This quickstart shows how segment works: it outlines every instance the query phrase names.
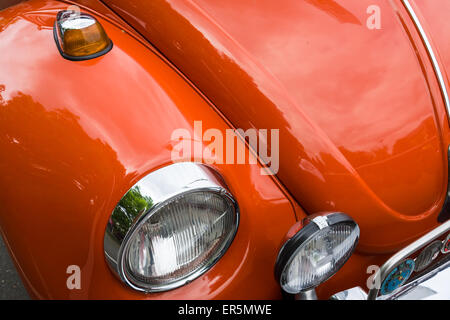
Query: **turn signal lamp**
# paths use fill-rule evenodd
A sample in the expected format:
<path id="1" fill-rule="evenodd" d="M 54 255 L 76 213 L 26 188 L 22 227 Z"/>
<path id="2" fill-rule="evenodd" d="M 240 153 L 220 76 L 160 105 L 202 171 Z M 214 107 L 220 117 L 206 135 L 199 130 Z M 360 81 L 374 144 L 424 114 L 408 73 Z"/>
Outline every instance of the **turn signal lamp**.
<path id="1" fill-rule="evenodd" d="M 54 28 L 54 35 L 57 46 L 62 56 L 67 59 L 77 61 L 95 58 L 108 52 L 112 47 L 112 42 L 107 35 L 100 23 L 91 15 L 70 10 L 66 10 L 58 12 Z"/>
<path id="2" fill-rule="evenodd" d="M 356 222 L 346 215 L 342 213 L 330 213 L 322 215 L 318 215 L 314 217 L 310 217 L 294 225 L 288 233 L 286 241 L 279 252 L 275 268 L 275 275 L 284 291 L 291 294 L 298 294 L 312 290 L 319 285 L 327 280 L 337 272 L 351 256 L 357 244 L 359 237 L 359 228 Z"/>

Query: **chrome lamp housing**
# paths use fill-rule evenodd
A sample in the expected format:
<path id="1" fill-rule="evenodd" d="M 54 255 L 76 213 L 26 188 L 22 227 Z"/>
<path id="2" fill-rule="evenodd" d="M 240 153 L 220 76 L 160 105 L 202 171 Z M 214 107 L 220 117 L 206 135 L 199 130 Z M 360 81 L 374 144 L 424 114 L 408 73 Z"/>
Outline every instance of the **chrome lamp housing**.
<path id="1" fill-rule="evenodd" d="M 104 239 L 104 249 L 106 260 L 113 271 L 122 281 L 135 290 L 146 292 L 159 292 L 174 289 L 190 282 L 210 269 L 223 255 L 231 244 L 237 231 L 239 222 L 239 209 L 237 203 L 219 174 L 211 168 L 202 164 L 186 162 L 182 162 L 163 167 L 149 174 L 133 186 L 122 198 L 113 211 L 107 224 Z"/>
<path id="2" fill-rule="evenodd" d="M 360 230 L 356 222 L 348 216 L 342 213 L 324 213 L 309 217 L 293 226 L 288 233 L 287 239 L 281 248 L 278 255 L 275 267 L 275 276 L 283 290 L 290 294 L 295 294 L 298 299 L 316 299 L 314 288 L 327 280 L 337 272 L 345 263 L 350 257 L 355 249 L 359 239 Z"/>

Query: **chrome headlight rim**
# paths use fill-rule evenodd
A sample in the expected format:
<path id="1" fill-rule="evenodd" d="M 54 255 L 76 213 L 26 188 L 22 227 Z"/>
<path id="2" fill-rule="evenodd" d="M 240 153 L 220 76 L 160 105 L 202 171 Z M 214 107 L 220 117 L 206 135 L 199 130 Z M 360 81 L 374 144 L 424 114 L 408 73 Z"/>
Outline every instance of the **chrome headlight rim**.
<path id="1" fill-rule="evenodd" d="M 286 240 L 279 251 L 275 265 L 275 277 L 278 282 L 284 291 L 290 294 L 296 294 L 314 289 L 319 285 L 327 281 L 339 271 L 352 255 L 359 241 L 359 226 L 351 217 L 344 213 L 340 212 L 325 213 L 327 214 L 304 218 L 302 228 L 295 233 L 292 237 Z M 282 283 L 282 277 L 286 270 L 290 265 L 296 256 L 322 229 L 328 228 L 338 224 L 348 224 L 357 229 L 358 230 L 358 234 L 351 249 L 349 250 L 350 254 L 341 261 L 341 264 L 337 270 L 321 280 L 320 283 L 310 285 L 304 288 L 299 292 L 295 290 L 291 290 Z"/>
<path id="2" fill-rule="evenodd" d="M 128 190 L 117 204 L 115 209 L 124 197 L 134 188 L 150 180 L 155 174 L 167 176 L 169 178 L 174 172 L 174 167 L 186 171 L 197 171 L 192 175 L 197 177 L 189 182 L 182 182 L 173 187 L 171 191 L 166 192 L 149 207 L 138 215 L 120 242 L 120 247 L 116 250 L 106 250 L 111 240 L 107 238 L 113 233 L 114 226 L 110 218 L 105 231 L 104 242 L 104 252 L 108 264 L 116 276 L 120 278 L 126 285 L 135 290 L 146 293 L 164 292 L 178 288 L 191 282 L 212 268 L 228 250 L 236 236 L 240 221 L 240 212 L 238 204 L 236 200 L 229 190 L 221 175 L 214 169 L 202 163 L 186 162 L 181 162 L 162 167 L 148 174 L 141 179 Z M 162 208 L 172 201 L 183 198 L 184 196 L 201 192 L 205 192 L 217 195 L 224 198 L 231 205 L 234 210 L 235 220 L 234 227 L 230 232 L 231 235 L 224 243 L 212 256 L 207 262 L 186 275 L 175 281 L 162 285 L 155 286 L 138 280 L 129 274 L 126 266 L 127 260 L 126 253 L 130 246 L 131 240 L 144 224 L 156 213 Z"/>

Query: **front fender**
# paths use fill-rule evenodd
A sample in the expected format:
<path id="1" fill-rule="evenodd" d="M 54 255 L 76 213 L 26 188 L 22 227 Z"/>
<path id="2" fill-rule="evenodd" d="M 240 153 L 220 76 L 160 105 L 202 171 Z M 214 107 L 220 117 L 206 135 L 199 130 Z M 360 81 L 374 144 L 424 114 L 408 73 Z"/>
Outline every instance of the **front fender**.
<path id="1" fill-rule="evenodd" d="M 214 165 L 223 176 L 241 208 L 241 223 L 235 240 L 225 255 L 212 269 L 188 285 L 172 291 L 146 295 L 125 287 L 108 268 L 103 253 L 103 241 L 105 226 L 116 203 L 131 186 L 148 173 L 171 162 L 171 152 L 175 143 L 171 138 L 172 131 L 181 128 L 193 133 L 194 120 L 202 120 L 203 129 L 216 128 L 223 132 L 229 127 L 226 122 L 202 96 L 166 62 L 149 47 L 108 19 L 97 16 L 115 46 L 104 56 L 92 60 L 76 62 L 63 59 L 55 46 L 52 29 L 57 11 L 67 8 L 64 2 L 32 0 L 0 12 L 0 191 L 0 228 L 18 269 L 31 296 L 37 298 L 144 299 L 276 298 L 280 296 L 280 290 L 273 276 L 273 268 L 279 244 L 285 233 L 295 221 L 295 211 L 300 218 L 304 214 L 290 201 L 283 190 L 271 177 L 260 175 L 260 165 Z M 81 267 L 81 289 L 71 290 L 66 286 L 67 270 L 72 264 Z"/>

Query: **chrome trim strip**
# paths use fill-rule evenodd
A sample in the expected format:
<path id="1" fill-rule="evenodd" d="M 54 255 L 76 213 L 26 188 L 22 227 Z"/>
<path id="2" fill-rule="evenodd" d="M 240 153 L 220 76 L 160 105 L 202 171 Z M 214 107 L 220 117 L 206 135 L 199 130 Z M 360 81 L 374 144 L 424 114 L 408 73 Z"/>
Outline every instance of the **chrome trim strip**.
<path id="1" fill-rule="evenodd" d="M 438 217 L 438 222 L 444 222 L 450 219 L 450 146 L 447 153 L 448 158 L 447 156 L 448 163 L 447 161 L 448 173 L 448 177 L 447 182 L 448 180 L 447 188 L 447 192 L 445 198 L 445 200 Z"/>
<path id="2" fill-rule="evenodd" d="M 403 260 L 410 256 L 415 252 L 426 245 L 447 232 L 450 231 L 450 220 L 449 220 L 431 231 L 403 249 L 393 256 L 379 269 L 374 278 L 374 287 L 369 291 L 368 296 L 368 300 L 375 300 L 378 296 L 380 289 L 375 284 L 379 283 L 380 284 L 399 263 Z"/>
<path id="3" fill-rule="evenodd" d="M 410 3 L 409 0 L 402 0 L 403 3 L 410 15 L 420 35 L 432 62 L 433 68 L 436 74 L 439 84 L 441 92 L 444 98 L 444 101 L 447 112 L 448 121 L 450 122 L 450 101 L 448 93 L 445 84 L 444 78 L 442 73 L 437 59 L 430 42 L 422 25 L 420 21 Z"/>
<path id="4" fill-rule="evenodd" d="M 156 170 L 144 177 L 131 188 L 127 192 L 118 203 L 107 224 L 104 237 L 104 250 L 105 258 L 114 274 L 130 287 L 138 291 L 147 292 L 160 292 L 174 289 L 189 283 L 209 270 L 220 259 L 230 246 L 238 230 L 240 214 L 238 204 L 218 172 L 203 164 L 188 162 L 182 162 L 169 165 Z M 229 201 L 234 208 L 235 220 L 234 228 L 224 243 L 208 262 L 191 272 L 167 284 L 151 285 L 135 279 L 127 273 L 125 265 L 125 253 L 129 245 L 129 241 L 144 223 L 158 210 L 169 201 L 175 198 L 198 191 L 203 191 L 218 194 Z M 120 205 L 123 199 L 133 190 L 133 197 L 138 197 L 140 201 L 132 207 L 129 211 Z M 134 207 L 141 204 L 146 204 L 141 208 Z M 130 221 L 125 227 L 123 221 Z"/>

